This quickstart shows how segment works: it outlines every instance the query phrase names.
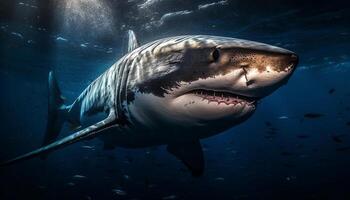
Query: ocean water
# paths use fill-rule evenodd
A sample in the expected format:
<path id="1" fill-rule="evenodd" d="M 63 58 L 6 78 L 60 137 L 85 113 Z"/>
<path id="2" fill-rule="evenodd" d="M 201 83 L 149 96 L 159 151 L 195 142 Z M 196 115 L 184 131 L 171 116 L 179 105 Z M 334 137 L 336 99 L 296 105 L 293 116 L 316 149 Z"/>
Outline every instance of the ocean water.
<path id="1" fill-rule="evenodd" d="M 191 176 L 183 164 L 167 152 L 164 146 L 139 149 L 118 148 L 110 151 L 103 150 L 103 143 L 97 139 L 80 142 L 54 152 L 45 160 L 33 159 L 0 169 L 0 199 L 86 199 L 288 199 L 350 199 L 350 55 L 350 6 L 344 1 L 287 1 L 198 0 L 192 1 L 178 0 L 45 0 L 1 0 L 0 5 L 0 157 L 2 161 L 38 148 L 43 139 L 47 118 L 47 75 L 50 70 L 55 70 L 61 90 L 68 102 L 72 102 L 87 85 L 107 69 L 126 52 L 126 30 L 133 29 L 142 44 L 164 37 L 188 34 L 201 34 L 234 37 L 267 43 L 295 51 L 300 59 L 298 67 L 288 83 L 261 101 L 256 112 L 249 120 L 218 135 L 202 140 L 204 151 L 206 168 L 203 176 L 196 178 Z M 69 129 L 65 126 L 59 137 L 69 135 Z"/>

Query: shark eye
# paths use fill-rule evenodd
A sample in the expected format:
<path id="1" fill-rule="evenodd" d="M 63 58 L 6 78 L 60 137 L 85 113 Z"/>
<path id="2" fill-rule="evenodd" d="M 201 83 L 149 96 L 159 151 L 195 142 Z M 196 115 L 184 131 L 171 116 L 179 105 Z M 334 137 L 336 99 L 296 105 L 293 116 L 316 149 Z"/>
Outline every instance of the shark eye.
<path id="1" fill-rule="evenodd" d="M 212 57 L 214 62 L 215 62 L 219 59 L 220 55 L 219 51 L 220 50 L 216 49 L 212 52 Z"/>

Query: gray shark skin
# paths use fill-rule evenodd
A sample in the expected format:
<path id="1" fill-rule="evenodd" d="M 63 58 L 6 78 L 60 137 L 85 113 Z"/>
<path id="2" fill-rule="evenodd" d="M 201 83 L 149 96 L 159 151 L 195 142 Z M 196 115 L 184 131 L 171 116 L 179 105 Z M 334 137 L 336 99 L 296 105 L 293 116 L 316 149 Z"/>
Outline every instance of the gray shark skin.
<path id="1" fill-rule="evenodd" d="M 50 71 L 49 78 L 49 119 L 43 147 L 3 163 L 2 165 L 7 165 L 23 160 L 42 155 L 70 144 L 86 139 L 98 137 L 104 141 L 106 149 L 111 149 L 117 146 L 129 148 L 137 148 L 158 145 L 168 145 L 167 149 L 187 166 L 195 177 L 202 174 L 204 169 L 204 158 L 199 140 L 222 132 L 248 119 L 256 111 L 257 101 L 268 95 L 287 82 L 299 61 L 296 54 L 288 50 L 261 43 L 233 38 L 203 35 L 188 35 L 165 38 L 151 42 L 139 47 L 134 32 L 129 30 L 129 52 L 121 58 L 87 87 L 71 105 L 64 105 L 54 74 Z M 55 141 L 64 122 L 70 123 L 73 128 L 79 127 L 83 119 L 101 112 L 107 113 L 107 118 L 91 126 L 82 129 L 62 139 Z"/>

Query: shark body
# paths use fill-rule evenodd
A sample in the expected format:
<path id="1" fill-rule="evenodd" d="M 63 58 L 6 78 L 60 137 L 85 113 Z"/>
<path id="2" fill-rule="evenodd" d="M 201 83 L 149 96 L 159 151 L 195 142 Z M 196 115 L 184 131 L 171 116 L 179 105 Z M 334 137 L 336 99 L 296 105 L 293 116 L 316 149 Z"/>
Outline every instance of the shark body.
<path id="1" fill-rule="evenodd" d="M 45 139 L 41 148 L 3 163 L 7 165 L 22 160 L 46 154 L 52 151 L 84 139 L 99 137 L 105 142 L 105 148 L 109 149 L 118 146 L 129 148 L 136 148 L 160 145 L 168 145 L 167 149 L 187 166 L 195 176 L 203 174 L 204 164 L 203 154 L 199 140 L 219 133 L 248 119 L 256 109 L 257 101 L 269 94 L 288 81 L 298 62 L 298 58 L 295 53 L 284 49 L 261 43 L 225 37 L 201 35 L 190 35 L 165 38 L 151 42 L 139 47 L 134 33 L 129 30 L 129 52 L 119 60 L 87 87 L 71 105 L 65 105 L 54 74 L 50 71 L 49 78 L 49 116 Z M 83 118 L 101 112 L 106 113 L 105 119 L 59 140 L 56 139 L 64 122 L 68 122 L 74 127 L 79 127 Z"/>

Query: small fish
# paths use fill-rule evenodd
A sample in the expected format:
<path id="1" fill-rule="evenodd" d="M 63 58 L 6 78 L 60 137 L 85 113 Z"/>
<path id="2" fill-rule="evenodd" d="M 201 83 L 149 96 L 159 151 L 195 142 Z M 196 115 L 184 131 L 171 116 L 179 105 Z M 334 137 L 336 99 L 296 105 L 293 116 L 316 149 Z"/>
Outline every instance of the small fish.
<path id="1" fill-rule="evenodd" d="M 283 120 L 284 119 L 288 119 L 288 116 L 281 116 L 277 118 Z"/>
<path id="2" fill-rule="evenodd" d="M 329 94 L 333 94 L 336 90 L 333 88 L 328 91 Z"/>
<path id="3" fill-rule="evenodd" d="M 127 192 L 119 188 L 120 189 L 112 189 L 112 192 L 117 195 L 123 196 L 127 195 Z"/>
<path id="4" fill-rule="evenodd" d="M 85 48 L 87 47 L 87 44 L 85 42 L 84 44 L 80 44 L 80 47 Z"/>
<path id="5" fill-rule="evenodd" d="M 333 135 L 331 136 L 333 141 L 337 143 L 341 143 L 344 141 L 340 138 L 346 135 L 341 134 L 343 135 Z"/>
<path id="6" fill-rule="evenodd" d="M 69 186 L 75 186 L 75 184 L 76 183 L 70 182 L 65 185 Z"/>
<path id="7" fill-rule="evenodd" d="M 113 48 L 109 48 L 106 52 L 107 53 L 113 53 Z"/>
<path id="8" fill-rule="evenodd" d="M 84 145 L 85 146 L 81 146 L 81 148 L 86 149 L 94 149 L 96 147 L 92 146 Z"/>
<path id="9" fill-rule="evenodd" d="M 226 180 L 222 177 L 219 177 L 215 178 L 215 181 L 222 181 Z"/>
<path id="10" fill-rule="evenodd" d="M 22 34 L 15 32 L 11 32 L 11 34 L 21 39 L 23 39 L 24 38 Z"/>
<path id="11" fill-rule="evenodd" d="M 74 175 L 73 178 L 79 179 L 83 179 L 87 177 L 86 176 L 80 175 L 76 174 L 78 175 Z"/>
<path id="12" fill-rule="evenodd" d="M 65 38 L 59 36 L 59 37 L 56 38 L 56 41 L 61 41 L 65 42 L 69 41 Z"/>
<path id="13" fill-rule="evenodd" d="M 175 199 L 178 197 L 175 195 L 168 195 L 170 196 L 166 196 L 161 199 L 163 200 L 170 200 Z"/>
<path id="14" fill-rule="evenodd" d="M 124 176 L 123 174 L 123 178 L 127 180 L 131 179 L 130 178 L 129 176 L 125 174 Z"/>
<path id="15" fill-rule="evenodd" d="M 290 181 L 296 179 L 296 176 L 287 176 L 286 179 L 288 181 Z"/>
<path id="16" fill-rule="evenodd" d="M 307 118 L 314 119 L 324 116 L 323 114 L 317 113 L 308 113 L 304 114 L 304 117 Z"/>

